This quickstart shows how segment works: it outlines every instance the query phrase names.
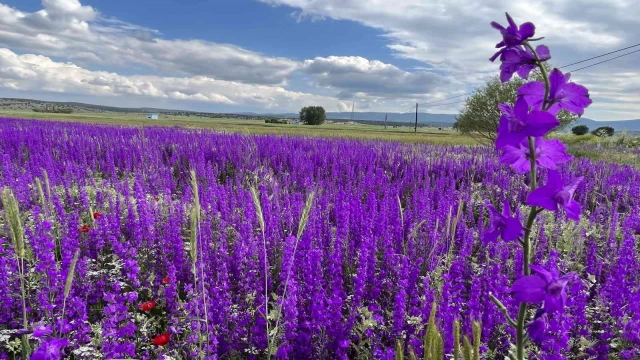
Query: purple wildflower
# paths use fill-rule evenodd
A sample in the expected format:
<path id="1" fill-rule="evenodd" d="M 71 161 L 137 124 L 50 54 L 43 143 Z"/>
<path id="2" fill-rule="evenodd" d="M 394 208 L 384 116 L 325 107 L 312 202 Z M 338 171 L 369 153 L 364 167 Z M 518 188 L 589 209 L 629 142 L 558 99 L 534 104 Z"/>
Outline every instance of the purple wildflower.
<path id="1" fill-rule="evenodd" d="M 563 74 L 557 67 L 549 74 L 550 89 L 547 107 L 549 112 L 556 114 L 562 109 L 581 116 L 584 112 L 584 109 L 590 105 L 592 101 L 589 97 L 588 89 L 584 86 L 569 82 L 571 73 Z M 544 100 L 545 90 L 545 86 L 543 82 L 530 82 L 521 86 L 518 90 L 519 97 L 524 97 L 529 105 L 535 108 L 540 108 Z"/>
<path id="2" fill-rule="evenodd" d="M 539 344 L 543 342 L 545 337 L 545 332 L 548 326 L 547 319 L 547 315 L 543 309 L 538 309 L 534 317 L 533 321 L 526 325 L 529 336 L 532 340 L 534 342 Z"/>
<path id="3" fill-rule="evenodd" d="M 500 78 L 503 83 L 508 82 L 516 71 L 520 78 L 527 79 L 530 73 L 536 66 L 536 58 L 533 52 L 529 48 L 515 47 L 503 52 L 500 58 L 502 62 L 500 69 L 501 71 Z M 548 61 L 551 57 L 550 52 L 547 46 L 543 45 L 536 46 L 536 52 L 538 55 L 540 61 Z"/>
<path id="4" fill-rule="evenodd" d="M 502 113 L 496 141 L 496 149 L 501 149 L 508 145 L 516 146 L 524 139 L 529 136 L 535 136 L 533 137 L 543 136 L 552 129 L 559 125 L 559 122 L 555 116 L 547 112 L 538 110 L 529 111 L 529 107 L 527 103 L 523 98 L 519 98 L 512 109 L 509 104 L 500 104 L 499 107 Z"/>
<path id="5" fill-rule="evenodd" d="M 30 359 L 33 360 L 57 360 L 62 358 L 64 354 L 61 350 L 65 347 L 69 345 L 69 341 L 65 339 L 56 338 L 45 341 L 43 341 L 38 348 L 32 355 Z"/>
<path id="6" fill-rule="evenodd" d="M 565 288 L 569 281 L 574 277 L 573 273 L 568 274 L 561 277 L 556 269 L 549 271 L 540 266 L 532 265 L 530 267 L 534 274 L 522 277 L 515 281 L 512 286 L 511 290 L 515 299 L 521 302 L 532 303 L 539 303 L 544 302 L 543 308 L 546 313 L 563 312 L 566 301 L 566 292 Z"/>
<path id="7" fill-rule="evenodd" d="M 486 205 L 490 213 L 490 221 L 489 226 L 482 234 L 482 239 L 487 242 L 495 241 L 499 235 L 506 241 L 511 241 L 520 237 L 523 232 L 523 227 L 517 215 L 512 217 L 510 213 L 510 205 L 508 200 L 505 200 L 503 207 L 501 215 L 489 201 Z"/>
<path id="8" fill-rule="evenodd" d="M 33 332 L 33 336 L 37 338 L 49 335 L 53 332 L 50 326 L 42 325 L 44 324 L 40 324 L 36 326 L 35 325 Z"/>
<path id="9" fill-rule="evenodd" d="M 551 211 L 557 211 L 559 206 L 565 210 L 568 218 L 578 222 L 581 208 L 579 203 L 573 199 L 574 193 L 580 183 L 585 178 L 581 177 L 576 178 L 566 185 L 563 184 L 560 174 L 554 170 L 550 170 L 548 177 L 547 184 L 541 187 L 536 189 L 529 194 L 527 198 L 526 204 L 532 206 L 538 206 Z"/>
<path id="10" fill-rule="evenodd" d="M 491 22 L 491 26 L 499 31 L 503 35 L 503 40 L 496 45 L 496 48 L 502 48 L 493 55 L 490 59 L 492 62 L 506 50 L 520 45 L 535 34 L 535 25 L 529 22 L 524 23 L 518 27 L 517 25 L 508 13 L 506 13 L 506 17 L 509 24 L 510 25 L 506 28 L 495 22 Z"/>
<path id="11" fill-rule="evenodd" d="M 534 138 L 535 149 L 536 165 L 553 170 L 557 169 L 557 165 L 570 161 L 573 157 L 566 153 L 566 147 L 561 141 L 556 139 L 546 140 L 541 137 Z M 503 153 L 500 159 L 501 163 L 509 165 L 518 173 L 525 173 L 531 171 L 531 165 L 530 160 L 531 156 L 528 139 L 524 138 L 518 145 L 508 145 L 502 148 Z"/>

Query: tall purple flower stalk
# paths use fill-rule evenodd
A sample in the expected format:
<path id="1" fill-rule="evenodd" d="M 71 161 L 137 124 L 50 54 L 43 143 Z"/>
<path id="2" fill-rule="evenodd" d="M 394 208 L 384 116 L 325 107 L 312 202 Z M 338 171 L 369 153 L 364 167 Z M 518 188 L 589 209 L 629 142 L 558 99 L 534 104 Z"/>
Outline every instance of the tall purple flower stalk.
<path id="1" fill-rule="evenodd" d="M 542 45 L 534 49 L 529 39 L 534 34 L 535 25 L 526 22 L 518 29 L 512 18 L 506 14 L 510 26 L 505 29 L 492 22 L 492 27 L 499 29 L 505 39 L 498 45 L 507 46 L 492 57 L 491 62 L 500 54 L 503 83 L 508 81 L 516 70 L 523 77 L 527 77 L 533 66 L 539 67 L 545 82 L 530 82 L 521 86 L 513 109 L 505 103 L 499 106 L 502 114 L 495 148 L 503 152 L 500 161 L 511 166 L 519 173 L 530 172 L 530 184 L 526 204 L 530 206 L 529 215 L 524 225 L 524 235 L 519 240 L 523 253 L 522 276 L 513 283 L 511 290 L 514 299 L 520 304 L 517 319 L 512 319 L 507 309 L 497 298 L 490 294 L 490 298 L 503 311 L 509 325 L 516 329 L 516 359 L 523 360 L 526 355 L 527 330 L 532 341 L 543 342 L 548 324 L 547 316 L 564 311 L 567 297 L 566 286 L 573 279 L 573 275 L 559 275 L 556 269 L 548 270 L 541 266 L 531 264 L 532 229 L 538 214 L 544 210 L 557 210 L 562 207 L 570 219 L 579 220 L 581 207 L 572 197 L 582 179 L 578 178 L 565 185 L 556 169 L 557 165 L 568 161 L 572 158 L 565 153 L 566 149 L 558 140 L 545 140 L 541 138 L 559 124 L 556 115 L 562 109 L 581 115 L 591 103 L 586 87 L 569 82 L 570 76 L 555 69 L 548 75 L 542 63 L 551 58 L 548 47 Z M 546 184 L 538 188 L 537 167 L 551 168 Z M 526 322 L 529 317 L 528 304 L 543 304 L 531 322 Z M 510 240 L 515 231 L 503 231 L 503 239 Z M 508 218 L 504 217 L 500 224 L 507 230 Z M 489 211 L 496 213 L 491 205 Z"/>

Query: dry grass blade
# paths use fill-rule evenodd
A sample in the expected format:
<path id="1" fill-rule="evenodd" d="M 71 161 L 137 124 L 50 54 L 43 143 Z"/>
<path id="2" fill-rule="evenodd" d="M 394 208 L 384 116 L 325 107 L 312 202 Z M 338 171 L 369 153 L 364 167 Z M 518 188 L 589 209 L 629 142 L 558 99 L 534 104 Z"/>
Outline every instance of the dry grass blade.
<path id="1" fill-rule="evenodd" d="M 80 250 L 78 249 L 75 253 L 69 268 L 65 284 L 64 295 L 65 299 L 69 296 L 72 285 L 76 267 L 77 262 L 79 258 L 79 256 Z"/>
<path id="2" fill-rule="evenodd" d="M 16 255 L 19 258 L 24 258 L 25 254 L 24 233 L 24 229 L 22 228 L 17 201 L 10 188 L 6 187 L 2 193 L 2 201 L 5 212 L 5 216 L 9 225 L 10 234 Z"/>
<path id="3" fill-rule="evenodd" d="M 250 190 L 256 213 L 260 226 L 262 232 L 264 233 L 265 229 L 265 224 L 262 210 L 258 192 L 257 191 L 253 186 L 252 187 L 251 185 Z"/>
<path id="4" fill-rule="evenodd" d="M 313 201 L 315 194 L 316 193 L 312 192 L 308 195 L 298 226 L 297 237 L 298 241 L 301 237 L 308 222 Z"/>

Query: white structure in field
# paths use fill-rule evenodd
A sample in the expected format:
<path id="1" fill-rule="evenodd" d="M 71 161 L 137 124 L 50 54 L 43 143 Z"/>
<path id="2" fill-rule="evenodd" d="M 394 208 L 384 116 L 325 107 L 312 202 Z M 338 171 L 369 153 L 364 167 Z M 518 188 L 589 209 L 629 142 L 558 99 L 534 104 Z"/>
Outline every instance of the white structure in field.
<path id="1" fill-rule="evenodd" d="M 151 114 L 147 114 L 147 119 L 159 119 L 159 114 L 157 113 L 149 113 Z"/>

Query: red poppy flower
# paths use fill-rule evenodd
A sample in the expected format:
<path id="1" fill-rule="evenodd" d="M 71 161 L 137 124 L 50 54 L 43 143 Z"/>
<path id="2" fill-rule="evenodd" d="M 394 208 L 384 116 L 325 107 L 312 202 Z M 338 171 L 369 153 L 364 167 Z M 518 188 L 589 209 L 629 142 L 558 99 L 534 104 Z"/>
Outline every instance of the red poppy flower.
<path id="1" fill-rule="evenodd" d="M 162 334 L 157 336 L 152 340 L 153 344 L 157 345 L 158 346 L 163 346 L 169 343 L 170 339 L 170 333 L 168 332 L 166 332 Z"/>
<path id="2" fill-rule="evenodd" d="M 91 229 L 88 225 L 84 225 L 80 228 L 80 232 L 85 233 L 89 232 Z"/>
<path id="3" fill-rule="evenodd" d="M 154 301 L 149 301 L 142 303 L 139 305 L 139 309 L 142 311 L 149 311 L 153 309 L 156 305 L 156 302 Z"/>
<path id="4" fill-rule="evenodd" d="M 154 200 L 157 201 L 159 201 L 159 197 L 158 196 L 154 196 Z"/>
<path id="5" fill-rule="evenodd" d="M 98 212 L 94 212 L 93 214 L 93 218 L 96 219 L 97 219 L 103 216 L 103 214 Z"/>
<path id="6" fill-rule="evenodd" d="M 169 284 L 170 280 L 169 277 L 166 277 L 162 279 L 161 283 L 164 285 Z"/>

